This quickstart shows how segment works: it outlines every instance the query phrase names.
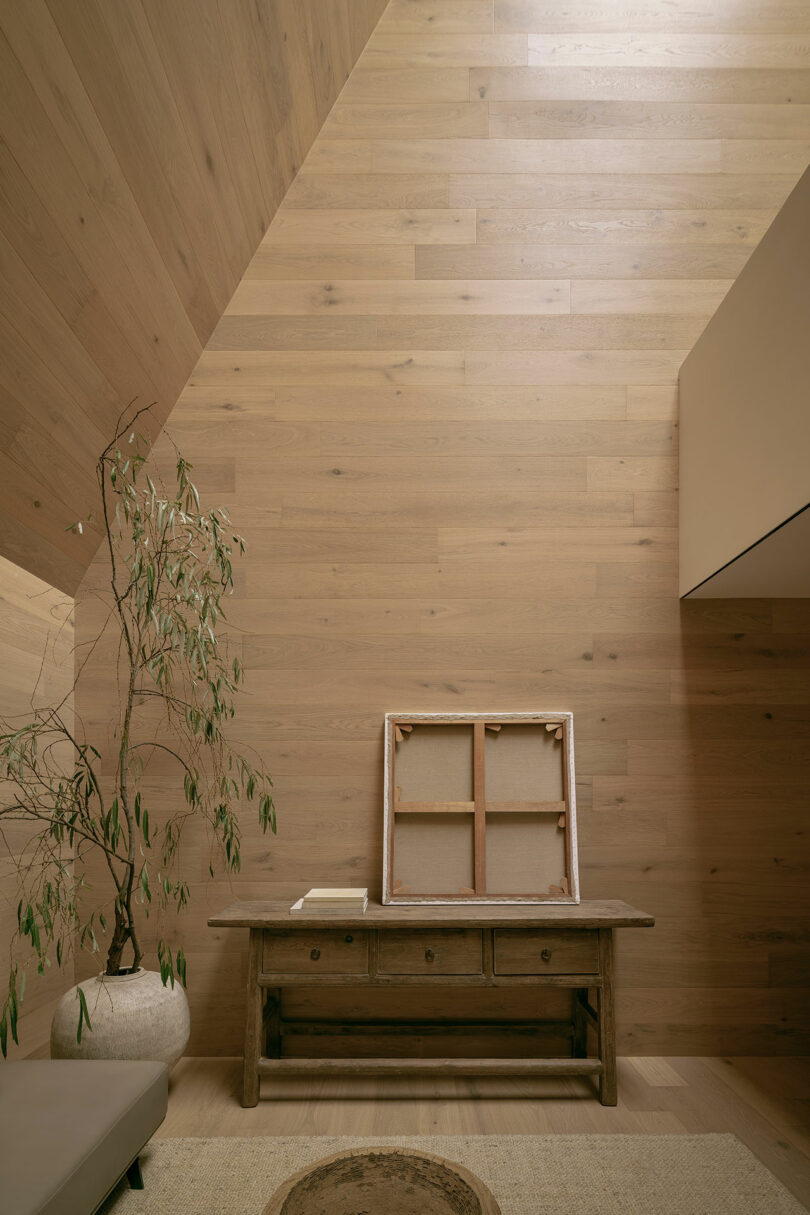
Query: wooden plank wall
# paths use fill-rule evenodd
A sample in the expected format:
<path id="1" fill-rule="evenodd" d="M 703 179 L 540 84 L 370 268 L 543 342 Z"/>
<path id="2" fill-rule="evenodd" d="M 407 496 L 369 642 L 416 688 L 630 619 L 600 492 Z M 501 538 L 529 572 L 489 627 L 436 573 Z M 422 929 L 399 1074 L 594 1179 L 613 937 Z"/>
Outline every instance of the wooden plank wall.
<path id="1" fill-rule="evenodd" d="M 165 419 L 384 6 L 384 0 L 19 0 L 0 11 L 0 277 L 0 553 L 72 594 L 101 538 L 93 522 L 77 542 L 64 527 L 91 511 L 95 500 L 94 463 L 124 405 L 134 398 L 158 401 L 158 417 Z"/>
<path id="2" fill-rule="evenodd" d="M 619 1037 L 624 1053 L 796 1053 L 809 1045 L 804 1014 L 809 965 L 807 801 L 810 727 L 810 609 L 807 601 L 677 601 L 677 381 L 679 365 L 807 164 L 810 147 L 810 5 L 777 0 L 573 5 L 566 0 L 392 0 L 206 348 L 171 418 L 171 432 L 197 463 L 202 491 L 227 503 L 250 542 L 230 618 L 250 676 L 239 728 L 276 775 L 280 836 L 266 840 L 245 820 L 244 870 L 235 883 L 207 882 L 204 855 L 189 850 L 195 896 L 186 920 L 195 1053 L 235 1053 L 240 1049 L 246 943 L 237 934 L 207 930 L 205 916 L 237 897 L 295 897 L 312 884 L 379 885 L 382 829 L 382 728 L 384 711 L 573 709 L 583 897 L 621 897 L 657 915 L 656 930 L 625 934 L 618 947 Z M 87 686 L 86 714 L 105 717 L 102 676 Z M 342 996 L 347 1013 L 370 1008 L 352 993 Z M 314 1014 L 324 997 L 315 992 L 298 1006 Z M 503 1011 L 504 995 L 477 1007 Z M 79 603 L 90 633 L 92 606 Z"/>
<path id="3" fill-rule="evenodd" d="M 0 717 L 21 726 L 29 717 L 31 706 L 59 705 L 70 692 L 74 675 L 73 650 L 73 600 L 0 556 Z M 9 1058 L 46 1052 L 54 1006 L 60 995 L 74 983 L 73 960 L 68 958 L 63 971 L 54 964 L 41 978 L 31 966 L 22 1006 L 19 1029 L 20 1047 L 9 1044 Z M 19 894 L 16 865 L 24 865 L 30 857 L 28 828 L 6 824 L 0 846 L 0 989 L 5 993 L 8 977 L 9 949 L 16 922 Z M 73 715 L 70 701 L 62 710 L 69 726 Z M 20 960 L 29 957 L 25 950 L 20 950 Z"/>

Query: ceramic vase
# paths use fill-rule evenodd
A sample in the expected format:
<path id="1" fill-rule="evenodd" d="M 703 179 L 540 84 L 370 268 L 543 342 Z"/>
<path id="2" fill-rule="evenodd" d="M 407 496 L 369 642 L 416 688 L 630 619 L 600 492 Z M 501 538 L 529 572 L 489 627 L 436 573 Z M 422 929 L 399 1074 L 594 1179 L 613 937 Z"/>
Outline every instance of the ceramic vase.
<path id="1" fill-rule="evenodd" d="M 189 1008 L 185 992 L 179 981 L 164 986 L 159 973 L 140 968 L 135 972 L 117 976 L 97 975 L 80 983 L 87 1005 L 91 1026 L 83 1025 L 81 1043 L 77 1041 L 79 1002 L 75 986 L 63 995 L 56 1008 L 51 1029 L 51 1058 L 153 1060 L 166 1062 L 170 1068 L 179 1060 L 187 1045 L 190 1032 Z"/>

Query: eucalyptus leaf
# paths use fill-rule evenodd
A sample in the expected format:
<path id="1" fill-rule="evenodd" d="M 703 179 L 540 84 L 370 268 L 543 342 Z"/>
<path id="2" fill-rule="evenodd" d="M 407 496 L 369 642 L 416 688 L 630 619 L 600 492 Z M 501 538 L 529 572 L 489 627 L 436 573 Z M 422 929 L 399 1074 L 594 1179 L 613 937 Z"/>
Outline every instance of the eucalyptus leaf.
<path id="1" fill-rule="evenodd" d="M 192 817 L 207 825 L 212 848 L 207 864 L 212 878 L 217 854 L 232 873 L 241 867 L 240 795 L 256 803 L 261 830 L 276 830 L 271 780 L 259 760 L 251 761 L 232 743 L 224 728 L 236 714 L 236 692 L 245 677 L 240 657 L 229 654 L 227 642 L 218 631 L 225 618 L 224 602 L 233 591 L 233 557 L 245 548 L 224 507 L 202 508 L 190 462 L 177 453 L 173 483 L 167 487 L 152 464 L 146 469 L 149 441 L 138 429 L 139 408 L 117 432 L 98 460 L 97 469 L 109 566 L 108 615 L 98 636 L 118 637 L 120 661 L 109 691 L 109 712 L 115 744 L 111 751 L 83 739 L 83 730 L 56 705 L 35 710 L 25 724 L 0 721 L 0 842 L 5 822 L 27 822 L 32 860 L 17 870 L 20 884 L 15 937 L 29 948 L 27 959 L 10 965 L 6 998 L 0 1006 L 0 1048 L 5 1056 L 9 1032 L 15 1041 L 28 965 L 44 973 L 54 955 L 59 966 L 78 949 L 99 950 L 96 926 L 105 939 L 107 975 L 142 962 L 139 916 L 148 916 L 151 902 L 163 917 L 170 904 L 178 911 L 188 902 L 189 888 L 181 873 L 183 828 Z M 151 819 L 139 788 L 149 764 L 158 754 L 167 765 L 160 814 Z M 93 911 L 88 911 L 84 871 L 72 861 L 76 853 L 103 858 L 101 881 L 93 892 Z M 186 982 L 186 958 L 181 946 L 162 950 L 160 974 Z M 79 988 L 78 1041 L 90 1022 L 84 995 Z M 71 522 L 66 531 L 79 536 L 87 519 Z M 67 764 L 54 758 L 60 750 L 71 755 Z M 154 710 L 160 710 L 161 724 L 156 730 Z"/>

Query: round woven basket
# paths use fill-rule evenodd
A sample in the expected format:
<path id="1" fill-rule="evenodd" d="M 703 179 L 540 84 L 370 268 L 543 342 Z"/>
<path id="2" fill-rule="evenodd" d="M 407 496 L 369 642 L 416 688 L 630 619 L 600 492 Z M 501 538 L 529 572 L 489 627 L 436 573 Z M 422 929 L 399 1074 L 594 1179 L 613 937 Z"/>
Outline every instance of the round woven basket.
<path id="1" fill-rule="evenodd" d="M 438 1156 L 399 1148 L 380 1147 L 370 1149 L 346 1151 L 323 1159 L 290 1177 L 275 1193 L 264 1210 L 263 1215 L 354 1215 L 364 1212 L 383 1212 L 387 1215 L 501 1215 L 500 1208 L 484 1183 L 462 1166 Z"/>

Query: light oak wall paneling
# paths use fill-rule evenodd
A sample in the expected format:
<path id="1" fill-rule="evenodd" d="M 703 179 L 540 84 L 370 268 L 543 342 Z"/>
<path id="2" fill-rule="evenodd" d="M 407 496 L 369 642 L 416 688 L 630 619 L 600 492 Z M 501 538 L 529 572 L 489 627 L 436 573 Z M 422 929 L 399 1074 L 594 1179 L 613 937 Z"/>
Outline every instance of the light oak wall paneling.
<path id="1" fill-rule="evenodd" d="M 570 286 L 568 280 L 529 281 L 518 285 L 512 280 L 452 281 L 421 280 L 349 281 L 339 287 L 330 282 L 278 281 L 245 278 L 238 287 L 224 317 L 295 316 L 379 315 L 377 311 L 384 305 L 386 315 L 424 316 L 491 315 L 542 315 L 570 312 Z M 704 299 L 708 293 L 703 284 Z"/>
<path id="2" fill-rule="evenodd" d="M 569 316 L 539 319 L 533 316 L 360 317 L 293 317 L 231 316 L 224 319 L 210 339 L 209 351 L 254 351 L 330 349 L 330 333 L 345 351 L 375 349 L 400 351 L 412 347 L 422 351 L 471 349 L 488 350 L 591 350 L 597 338 L 616 350 L 687 350 L 704 328 L 705 318 L 689 316 Z"/>
<path id="3" fill-rule="evenodd" d="M 672 454 L 676 430 L 671 424 L 656 421 L 571 423 L 561 420 L 531 420 L 512 422 L 504 418 L 466 426 L 460 422 L 412 422 L 408 421 L 325 423 L 321 426 L 321 449 L 328 455 L 378 456 L 418 454 L 431 455 L 515 454 L 557 456 L 627 454 L 631 455 Z"/>
<path id="4" fill-rule="evenodd" d="M 307 173 L 466 173 L 569 173 L 602 171 L 616 173 L 675 173 L 794 174 L 795 178 L 805 169 L 810 149 L 810 138 L 798 139 L 598 139 L 490 139 L 484 142 L 468 139 L 354 139 L 317 141 L 303 169 Z"/>
<path id="5" fill-rule="evenodd" d="M 645 280 L 656 279 L 733 279 L 745 265 L 751 252 L 751 245 L 681 244 L 671 249 L 664 243 L 648 245 L 585 243 L 575 244 L 484 244 L 459 246 L 452 252 L 439 245 L 415 247 L 415 277 L 421 279 L 502 279 L 505 275 L 518 279 L 619 279 Z"/>
<path id="6" fill-rule="evenodd" d="M 528 36 L 522 33 L 516 34 L 495 35 L 491 33 L 387 33 L 382 24 L 369 41 L 361 60 L 362 68 L 445 68 L 483 66 L 522 66 L 528 64 Z"/>
<path id="7" fill-rule="evenodd" d="M 73 700 L 64 701 L 71 691 L 74 675 L 74 600 L 0 556 L 0 666 L 3 675 L 0 690 L 0 716 L 14 727 L 24 725 L 30 718 L 32 707 L 45 707 L 64 703 L 62 712 L 70 729 L 73 723 Z M 58 998 L 74 984 L 73 959 L 66 959 L 64 969 L 57 968 L 55 957 L 43 976 L 37 976 L 35 966 L 30 968 L 20 1016 L 18 1047 L 9 1041 L 9 1058 L 47 1054 L 51 1018 Z M 0 983 L 5 994 L 12 936 L 16 928 L 17 907 L 20 896 L 15 866 L 29 861 L 31 833 L 23 823 L 6 825 L 0 860 Z M 22 947 L 14 950 L 20 961 L 29 956 Z"/>
<path id="8" fill-rule="evenodd" d="M 470 98 L 494 101 L 633 100 L 641 102 L 680 101 L 691 104 L 708 102 L 758 104 L 810 104 L 810 72 L 807 68 L 789 69 L 783 66 L 776 69 L 728 67 L 718 69 L 677 66 L 647 67 L 635 64 L 630 71 L 625 67 L 605 67 L 594 64 L 587 67 L 478 67 L 470 70 Z"/>
<path id="9" fill-rule="evenodd" d="M 677 381 L 680 364 L 803 171 L 810 148 L 810 67 L 801 66 L 810 28 L 805 4 L 636 5 L 620 6 L 513 0 L 393 0 L 175 407 L 170 428 L 200 469 L 201 490 L 228 505 L 249 539 L 230 622 L 249 674 L 238 730 L 275 772 L 280 836 L 266 840 L 245 815 L 245 867 L 234 883 L 207 881 L 199 842 L 188 842 L 195 896 L 186 923 L 196 1053 L 240 1050 L 245 957 L 237 943 L 205 928 L 205 917 L 236 897 L 295 897 L 315 883 L 380 886 L 383 712 L 562 707 L 575 712 L 583 896 L 624 897 L 657 914 L 661 937 L 618 943 L 619 1035 L 624 1051 L 782 1053 L 810 1047 L 801 1017 L 807 950 L 806 742 L 810 739 L 810 613 L 799 601 L 677 602 Z M 458 123 L 479 123 L 483 104 L 496 124 L 515 114 L 531 128 L 519 136 L 458 134 Z M 529 67 L 532 50 L 580 46 L 582 64 Z M 104 717 L 104 671 L 87 683 L 86 712 Z M 322 1009 L 323 993 L 291 996 L 309 1018 Z M 476 1016 L 504 1008 L 484 992 Z M 601 66 L 607 38 L 622 64 Z"/>
<path id="10" fill-rule="evenodd" d="M 672 4 L 665 11 L 653 0 L 633 0 L 631 5 L 620 0 L 607 11 L 592 8 L 587 0 L 547 0 L 540 7 L 532 0 L 494 0 L 493 26 L 494 32 L 579 33 L 590 35 L 600 31 L 615 33 L 621 21 L 626 27 L 646 33 L 695 32 L 729 35 L 728 32 L 764 35 L 777 34 L 805 35 L 807 26 L 806 8 L 801 0 L 763 0 L 718 0 L 707 8 L 696 8 L 686 3 Z"/>
<path id="11" fill-rule="evenodd" d="M 359 64 L 347 82 L 341 95 L 341 101 L 347 103 L 391 103 L 400 105 L 405 103 L 466 101 L 472 99 L 470 93 L 470 71 L 467 67 L 451 68 L 422 68 L 397 70 L 385 67 L 378 70 L 363 67 Z"/>
<path id="12" fill-rule="evenodd" d="M 306 208 L 356 208 L 363 207 L 432 208 L 449 205 L 455 207 L 593 207 L 606 208 L 737 207 L 775 211 L 784 201 L 795 183 L 791 175 L 697 174 L 685 177 L 662 174 L 512 174 L 436 173 L 411 178 L 397 173 L 374 173 L 355 178 L 343 173 L 310 173 L 298 175 L 285 198 L 285 205 Z"/>
<path id="13" fill-rule="evenodd" d="M 490 421 L 495 413 L 507 420 L 622 420 L 629 411 L 627 390 L 624 386 L 579 386 L 514 388 L 426 387 L 411 389 L 388 385 L 381 388 L 333 388 L 327 396 L 312 387 L 282 386 L 273 389 L 231 383 L 219 386 L 195 384 L 193 378 L 184 391 L 184 414 L 190 424 L 226 425 L 232 411 L 255 426 L 257 419 L 300 423 L 330 421 L 377 421 L 396 405 L 397 411 L 412 421 Z M 638 417 L 674 419 L 672 399 L 677 390 L 646 389 L 633 405 Z M 658 399 L 656 391 L 668 394 Z"/>
<path id="14" fill-rule="evenodd" d="M 457 137 L 485 137 L 489 128 L 489 105 L 485 102 L 466 101 L 462 102 L 423 102 L 410 105 L 369 106 L 364 104 L 338 103 L 333 109 L 321 133 L 323 139 L 386 138 L 390 137 L 421 138 L 442 137 L 444 132 Z"/>
<path id="15" fill-rule="evenodd" d="M 565 211 L 505 208 L 492 210 L 480 209 L 477 215 L 477 241 L 483 244 L 588 244 L 595 243 L 645 245 L 664 243 L 670 248 L 682 242 L 690 245 L 743 243 L 754 247 L 765 233 L 772 217 L 770 211 L 763 214 L 705 210 L 698 212 L 683 210 L 628 210 L 603 212 L 599 210 Z"/>
<path id="16" fill-rule="evenodd" d="M 378 27 L 379 32 L 385 34 L 454 34 L 493 33 L 495 26 L 494 0 L 391 0 Z"/>
<path id="17" fill-rule="evenodd" d="M 299 174 L 285 197 L 285 206 L 299 206 L 307 209 L 339 207 L 348 209 L 361 207 L 436 208 L 448 205 L 449 177 L 441 174 L 429 175 L 414 181 L 396 174 L 367 176 L 352 178 L 344 174 Z"/>
<path id="18" fill-rule="evenodd" d="M 165 419 L 383 9 L 385 0 L 295 0 L 237 0 L 224 6 L 217 0 L 135 0 L 109 5 L 100 0 L 33 0 L 6 6 L 0 18 L 0 267 L 6 287 L 0 302 L 2 496 L 0 552 L 68 592 L 74 592 L 101 536 L 91 521 L 83 538 L 65 539 L 65 527 L 95 506 L 94 462 L 124 406 L 133 399 L 156 402 L 156 425 Z"/>
<path id="19" fill-rule="evenodd" d="M 753 209 L 774 210 L 781 205 L 793 187 L 794 179 L 791 175 L 698 174 L 686 175 L 630 173 L 620 174 L 469 174 L 457 173 L 430 177 L 431 182 L 446 180 L 448 202 L 450 206 L 561 208 L 597 207 L 603 210 L 618 208 L 719 208 L 748 207 Z M 301 188 L 336 190 L 345 175 L 319 175 L 299 178 Z M 381 188 L 402 180 L 396 174 L 369 177 L 369 182 Z"/>
<path id="20" fill-rule="evenodd" d="M 318 280 L 326 278 L 345 279 L 401 279 L 414 277 L 414 245 L 348 244 L 339 247 L 310 243 L 297 245 L 263 242 L 246 271 L 245 278 Z"/>
<path id="21" fill-rule="evenodd" d="M 587 39 L 557 35 L 553 38 L 528 33 L 528 61 L 530 66 L 560 66 L 589 65 L 619 67 L 750 68 L 807 68 L 810 63 L 810 49 L 804 39 L 791 34 L 691 33 L 676 34 L 647 31 L 640 37 L 634 33 L 601 32 L 589 33 Z"/>
<path id="22" fill-rule="evenodd" d="M 295 210 L 280 210 L 267 235 L 266 244 L 305 244 L 311 241 L 316 244 L 336 245 L 403 244 L 407 245 L 450 244 L 464 244 L 476 241 L 476 217 L 473 209 L 441 209 L 395 210 L 322 210 L 312 214 Z"/>
<path id="23" fill-rule="evenodd" d="M 677 102 L 647 102 L 643 119 L 636 117 L 636 103 L 618 100 L 573 102 L 489 101 L 489 134 L 494 137 L 515 138 L 598 138 L 621 139 L 651 137 L 785 139 L 806 137 L 808 129 L 808 106 L 799 104 L 788 107 L 775 103 L 749 104 L 700 103 L 687 107 Z M 353 114 L 349 106 L 342 114 L 341 128 L 351 127 Z M 372 132 L 358 129 L 356 134 L 373 137 Z M 397 133 L 393 126 L 389 134 Z"/>
<path id="24" fill-rule="evenodd" d="M 571 309 L 573 313 L 613 314 L 626 315 L 631 313 L 681 315 L 694 314 L 707 320 L 721 303 L 731 284 L 731 280 L 684 280 L 651 279 L 639 281 L 607 280 L 579 281 L 571 285 Z"/>

